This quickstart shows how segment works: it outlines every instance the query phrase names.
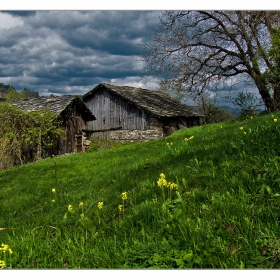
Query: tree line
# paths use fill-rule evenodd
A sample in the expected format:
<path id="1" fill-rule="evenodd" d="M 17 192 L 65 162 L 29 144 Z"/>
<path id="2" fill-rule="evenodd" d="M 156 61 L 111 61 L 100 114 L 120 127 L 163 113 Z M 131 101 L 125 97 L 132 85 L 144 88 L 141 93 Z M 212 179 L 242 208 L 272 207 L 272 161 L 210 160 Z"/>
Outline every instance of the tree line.
<path id="1" fill-rule="evenodd" d="M 0 99 L 2 99 L 2 101 L 10 101 L 14 99 L 20 98 L 39 97 L 39 96 L 38 92 L 30 90 L 26 88 L 24 88 L 20 91 L 19 92 L 11 85 L 6 85 L 2 83 L 0 83 Z"/>

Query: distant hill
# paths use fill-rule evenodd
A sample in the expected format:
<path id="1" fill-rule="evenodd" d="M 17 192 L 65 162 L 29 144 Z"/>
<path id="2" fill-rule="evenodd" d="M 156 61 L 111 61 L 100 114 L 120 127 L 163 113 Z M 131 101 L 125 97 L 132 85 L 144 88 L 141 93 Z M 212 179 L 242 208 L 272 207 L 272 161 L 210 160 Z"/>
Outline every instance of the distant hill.
<path id="1" fill-rule="evenodd" d="M 228 111 L 234 116 L 237 117 L 239 117 L 241 113 L 241 110 L 237 108 L 233 108 L 229 106 L 219 106 L 220 109 Z"/>
<path id="2" fill-rule="evenodd" d="M 236 117 L 240 117 L 241 113 L 241 110 L 240 109 L 235 107 L 236 108 L 233 108 L 229 106 L 219 106 L 219 108 L 225 110 L 229 111 L 232 115 Z M 256 113 L 260 113 L 265 110 L 263 109 L 264 110 L 260 109 L 256 109 L 255 113 L 256 111 Z"/>
<path id="3" fill-rule="evenodd" d="M 241 110 L 239 108 L 233 107 L 235 108 L 228 106 L 224 105 L 220 105 L 220 107 L 218 104 L 219 109 L 221 109 L 229 112 L 235 117 L 240 117 L 241 113 Z M 259 113 L 263 111 L 264 110 L 256 109 L 256 112 Z M 197 109 L 197 106 L 189 106 L 195 108 Z"/>

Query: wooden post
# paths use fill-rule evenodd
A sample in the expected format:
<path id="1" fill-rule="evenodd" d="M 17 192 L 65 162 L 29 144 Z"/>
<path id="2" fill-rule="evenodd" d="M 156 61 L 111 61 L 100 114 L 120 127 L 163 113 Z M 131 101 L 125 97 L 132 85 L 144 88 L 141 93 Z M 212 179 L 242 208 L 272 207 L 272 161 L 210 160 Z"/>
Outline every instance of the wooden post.
<path id="1" fill-rule="evenodd" d="M 41 137 L 41 126 L 39 129 L 38 141 L 37 152 L 37 159 L 41 159 L 42 149 L 42 145 L 41 140 L 42 142 Z"/>

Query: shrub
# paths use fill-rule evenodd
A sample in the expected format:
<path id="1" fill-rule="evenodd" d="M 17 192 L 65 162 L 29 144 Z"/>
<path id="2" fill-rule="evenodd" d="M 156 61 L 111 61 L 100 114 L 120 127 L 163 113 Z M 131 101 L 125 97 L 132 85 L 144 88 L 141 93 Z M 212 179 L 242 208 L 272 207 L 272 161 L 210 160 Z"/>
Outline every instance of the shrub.
<path id="1" fill-rule="evenodd" d="M 1 121 L 0 126 L 1 152 L 0 156 L 2 160 L 1 169 L 5 169 L 14 165 L 26 163 L 40 158 L 44 155 L 44 151 L 55 144 L 58 137 L 62 132 L 58 127 L 55 121 L 55 115 L 48 110 L 33 112 L 26 112 L 19 110 L 7 103 L 2 103 L 0 106 L 0 117 Z"/>

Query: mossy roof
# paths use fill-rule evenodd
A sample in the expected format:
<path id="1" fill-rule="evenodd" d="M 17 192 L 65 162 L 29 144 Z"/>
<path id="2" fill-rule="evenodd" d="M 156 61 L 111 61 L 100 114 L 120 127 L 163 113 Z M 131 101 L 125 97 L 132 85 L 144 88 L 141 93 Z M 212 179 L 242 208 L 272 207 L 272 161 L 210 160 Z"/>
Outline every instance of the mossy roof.
<path id="1" fill-rule="evenodd" d="M 155 90 L 150 90 L 146 89 L 127 86 L 117 86 L 109 84 L 103 83 L 98 85 L 82 97 L 86 101 L 93 95 L 97 93 L 102 89 L 106 89 L 114 94 L 118 95 L 130 102 L 143 109 L 153 114 L 158 117 L 201 117 L 201 115 L 193 109 L 171 97 L 171 96 L 163 92 Z"/>
<path id="2" fill-rule="evenodd" d="M 52 95 L 50 96 L 42 96 L 34 98 L 17 99 L 10 101 L 10 104 L 21 110 L 30 112 L 31 111 L 38 111 L 48 109 L 57 115 L 63 114 L 61 113 L 68 108 L 78 108 L 82 112 L 83 118 L 87 121 L 95 120 L 95 117 L 83 101 L 81 97 L 75 95 L 71 95 L 57 96 Z"/>

